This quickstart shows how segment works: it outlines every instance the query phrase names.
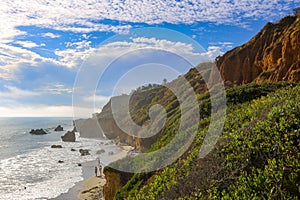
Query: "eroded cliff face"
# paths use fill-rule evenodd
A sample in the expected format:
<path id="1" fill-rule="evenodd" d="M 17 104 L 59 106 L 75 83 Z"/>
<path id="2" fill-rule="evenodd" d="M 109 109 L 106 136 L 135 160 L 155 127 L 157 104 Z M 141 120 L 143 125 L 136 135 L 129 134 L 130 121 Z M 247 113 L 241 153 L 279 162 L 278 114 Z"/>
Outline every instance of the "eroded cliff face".
<path id="1" fill-rule="evenodd" d="M 207 91 L 206 83 L 200 74 L 209 77 L 210 71 L 210 67 L 214 63 L 204 63 L 192 69 L 185 75 L 181 76 L 164 86 L 159 85 L 145 86 L 138 89 L 131 95 L 125 95 L 114 97 L 105 105 L 101 112 L 97 117 L 105 136 L 110 139 L 116 139 L 123 143 L 136 147 L 139 151 L 145 151 L 149 149 L 151 145 L 161 138 L 166 130 L 160 129 L 160 128 L 164 127 L 164 121 L 160 112 L 158 111 L 156 117 L 152 116 L 150 121 L 149 111 L 152 106 L 158 104 L 165 108 L 168 114 L 166 118 L 165 124 L 172 121 L 172 114 L 176 114 L 180 115 L 179 108 L 179 103 L 176 96 L 170 88 L 176 88 L 179 93 L 185 98 L 190 95 L 201 94 Z M 129 99 L 129 116 L 123 110 L 127 105 L 128 97 Z M 192 90 L 186 90 L 185 80 L 188 80 Z M 134 123 L 138 126 L 142 127 L 142 129 L 130 125 L 132 121 Z M 117 109 L 113 109 L 114 106 L 119 107 L 117 106 L 122 105 Z M 174 126 L 174 133 L 176 129 Z"/>
<path id="2" fill-rule="evenodd" d="M 121 184 L 120 173 L 118 173 L 110 171 L 106 171 L 104 172 L 106 179 L 106 184 L 104 186 L 103 193 L 106 200 L 110 200 L 114 199 L 117 190 L 118 191 L 122 186 Z"/>
<path id="3" fill-rule="evenodd" d="M 157 94 L 161 92 L 162 87 L 160 86 L 158 87 L 150 87 L 146 89 L 140 91 L 136 91 L 132 96 L 125 95 L 114 97 L 105 105 L 101 113 L 97 116 L 102 129 L 106 137 L 110 139 L 114 139 L 118 140 L 122 143 L 133 146 L 142 151 L 150 147 L 151 144 L 148 141 L 156 140 L 157 138 L 153 139 L 149 138 L 141 139 L 135 136 L 141 134 L 128 124 L 128 120 L 132 118 L 137 125 L 142 126 L 149 121 L 148 110 L 147 108 L 151 106 L 150 105 L 152 100 Z M 122 109 L 126 106 L 128 106 L 126 102 L 130 97 L 129 106 L 130 115 L 127 116 Z M 116 104 L 121 105 L 121 109 L 113 110 L 112 106 L 116 105 Z M 146 106 L 143 111 L 138 110 L 144 106 Z M 118 123 L 117 123 L 115 119 L 119 117 L 120 119 Z M 112 105 L 112 100 L 115 103 Z M 122 124 L 117 124 L 121 121 Z"/>
<path id="4" fill-rule="evenodd" d="M 105 176 L 106 180 L 106 184 L 105 184 L 103 189 L 103 193 L 105 200 L 111 200 L 115 199 L 116 192 L 120 190 L 132 176 L 134 174 L 123 172 L 121 172 L 108 167 L 106 167 L 104 171 Z"/>
<path id="5" fill-rule="evenodd" d="M 237 85 L 249 83 L 255 80 L 258 83 L 269 81 L 276 82 L 281 81 L 300 82 L 300 76 L 300 15 L 296 16 L 288 16 L 275 23 L 269 23 L 253 38 L 247 43 L 228 52 L 221 57 L 217 58 L 216 63 L 225 82 L 229 85 Z"/>

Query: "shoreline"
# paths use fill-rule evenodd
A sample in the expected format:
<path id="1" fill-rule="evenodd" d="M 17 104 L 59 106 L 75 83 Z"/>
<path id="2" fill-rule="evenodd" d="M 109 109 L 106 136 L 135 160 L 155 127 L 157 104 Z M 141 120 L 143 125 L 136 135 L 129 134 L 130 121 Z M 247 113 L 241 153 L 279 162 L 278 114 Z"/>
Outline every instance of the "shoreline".
<path id="1" fill-rule="evenodd" d="M 83 180 L 79 181 L 80 182 L 75 183 L 75 185 L 69 189 L 64 193 L 60 194 L 59 196 L 52 199 L 50 200 L 80 200 L 79 195 L 82 192 L 80 191 L 86 190 L 85 185 L 85 181 L 86 181 L 93 176 L 94 176 L 94 166 L 98 165 L 96 160 L 93 161 L 89 161 L 84 163 L 82 163 L 82 175 Z"/>
<path id="2" fill-rule="evenodd" d="M 94 199 L 92 198 L 96 196 L 96 193 L 101 193 L 100 198 L 98 195 L 98 199 L 103 199 L 104 200 L 104 198 L 101 191 L 106 181 L 103 173 L 101 177 L 96 177 L 94 173 L 94 167 L 99 165 L 97 160 L 92 160 L 94 161 L 90 161 L 83 163 L 82 164 L 82 178 L 84 179 L 78 182 L 66 192 L 61 194 L 57 197 L 50 200 L 89 200 Z M 118 153 L 111 156 L 113 162 L 117 160 L 121 159 L 127 155 L 130 151 L 134 149 L 135 148 L 130 146 L 124 145 L 117 145 L 122 151 Z"/>

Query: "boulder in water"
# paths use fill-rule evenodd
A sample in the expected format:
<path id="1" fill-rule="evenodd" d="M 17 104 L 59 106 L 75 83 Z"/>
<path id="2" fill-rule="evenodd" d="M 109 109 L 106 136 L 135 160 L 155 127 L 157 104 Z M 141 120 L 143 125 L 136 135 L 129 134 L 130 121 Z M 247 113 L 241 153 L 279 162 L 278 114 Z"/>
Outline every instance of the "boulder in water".
<path id="1" fill-rule="evenodd" d="M 62 148 L 62 145 L 52 145 L 51 148 Z"/>
<path id="2" fill-rule="evenodd" d="M 81 149 L 78 151 L 82 154 L 80 155 L 83 156 L 90 155 L 90 153 L 88 149 Z"/>
<path id="3" fill-rule="evenodd" d="M 63 131 L 63 127 L 60 125 L 59 125 L 53 130 L 56 131 Z"/>
<path id="4" fill-rule="evenodd" d="M 35 135 L 43 135 L 48 133 L 46 132 L 42 129 L 35 129 L 37 130 L 32 129 L 29 133 Z"/>

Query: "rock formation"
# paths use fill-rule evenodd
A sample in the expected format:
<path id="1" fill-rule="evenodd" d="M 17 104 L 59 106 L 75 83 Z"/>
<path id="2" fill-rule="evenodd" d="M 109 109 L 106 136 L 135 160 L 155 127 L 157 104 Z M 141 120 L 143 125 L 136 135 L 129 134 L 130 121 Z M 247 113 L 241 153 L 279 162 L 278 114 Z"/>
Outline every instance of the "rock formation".
<path id="1" fill-rule="evenodd" d="M 104 138 L 102 130 L 99 125 L 97 119 L 94 119 L 91 118 L 87 119 L 79 119 L 74 121 L 75 129 L 79 132 L 81 137 L 90 138 Z"/>
<path id="2" fill-rule="evenodd" d="M 35 135 L 43 135 L 48 133 L 46 132 L 42 129 L 35 129 L 37 130 L 32 129 L 29 133 Z"/>
<path id="3" fill-rule="evenodd" d="M 90 155 L 90 153 L 88 149 L 79 149 L 79 151 L 82 157 L 83 156 Z"/>
<path id="4" fill-rule="evenodd" d="M 62 145 L 52 145 L 51 148 L 62 148 Z"/>
<path id="5" fill-rule="evenodd" d="M 73 131 L 69 131 L 63 136 L 61 136 L 62 141 L 67 142 L 75 142 L 76 139 L 74 129 Z"/>
<path id="6" fill-rule="evenodd" d="M 255 80 L 258 83 L 266 81 L 276 82 L 281 81 L 300 82 L 300 76 L 300 15 L 296 16 L 288 16 L 275 23 L 269 23 L 254 37 L 247 43 L 241 46 L 237 47 L 223 55 L 223 56 L 216 59 L 216 64 L 220 71 L 222 77 L 226 84 L 230 86 L 249 83 Z"/>
<path id="7" fill-rule="evenodd" d="M 63 127 L 60 125 L 59 125 L 53 130 L 58 132 L 59 131 L 63 131 Z"/>

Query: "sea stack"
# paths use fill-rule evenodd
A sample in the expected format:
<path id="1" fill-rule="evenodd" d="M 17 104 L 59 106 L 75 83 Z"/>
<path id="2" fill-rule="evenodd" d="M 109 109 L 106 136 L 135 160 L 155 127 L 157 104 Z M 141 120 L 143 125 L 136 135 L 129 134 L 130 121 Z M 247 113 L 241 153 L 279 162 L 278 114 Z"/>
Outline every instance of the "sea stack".
<path id="1" fill-rule="evenodd" d="M 74 130 L 72 131 L 68 131 L 65 135 L 61 136 L 62 141 L 65 142 L 75 142 L 76 139 Z"/>
<path id="2" fill-rule="evenodd" d="M 62 126 L 60 125 L 58 125 L 55 129 L 54 131 L 58 132 L 59 131 L 63 131 L 64 130 Z"/>

